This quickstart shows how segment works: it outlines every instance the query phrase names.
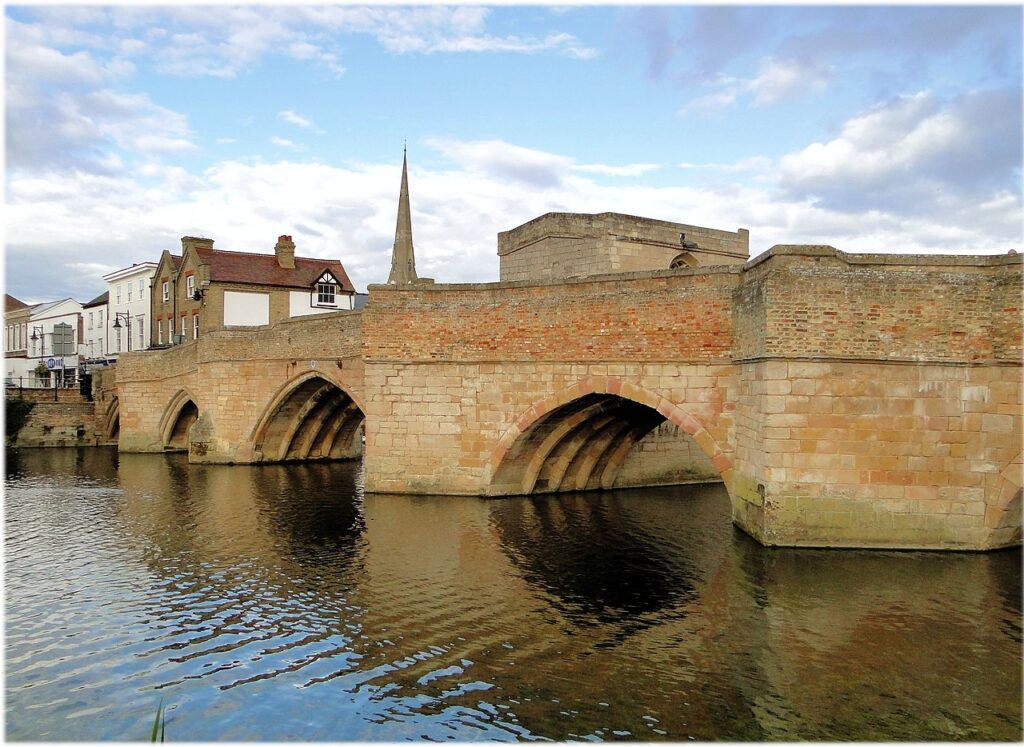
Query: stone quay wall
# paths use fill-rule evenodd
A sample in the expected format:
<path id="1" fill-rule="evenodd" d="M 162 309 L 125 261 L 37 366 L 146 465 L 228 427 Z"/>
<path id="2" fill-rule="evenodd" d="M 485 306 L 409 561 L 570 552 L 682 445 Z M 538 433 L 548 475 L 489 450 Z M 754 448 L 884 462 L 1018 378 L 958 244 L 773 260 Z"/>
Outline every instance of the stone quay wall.
<path id="1" fill-rule="evenodd" d="M 18 447 L 40 447 L 95 446 L 97 442 L 94 436 L 95 422 L 95 408 L 92 402 L 63 402 L 43 401 L 35 403 L 12 446 Z"/>

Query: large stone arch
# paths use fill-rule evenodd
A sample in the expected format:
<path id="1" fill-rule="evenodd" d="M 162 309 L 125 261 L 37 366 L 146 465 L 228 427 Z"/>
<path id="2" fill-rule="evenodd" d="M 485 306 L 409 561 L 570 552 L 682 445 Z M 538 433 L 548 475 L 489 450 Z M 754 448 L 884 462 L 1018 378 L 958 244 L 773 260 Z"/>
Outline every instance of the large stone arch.
<path id="1" fill-rule="evenodd" d="M 117 441 L 119 435 L 120 425 L 119 398 L 115 395 L 109 403 L 100 422 L 100 432 L 101 438 L 105 441 Z"/>
<path id="2" fill-rule="evenodd" d="M 164 412 L 158 427 L 160 442 L 164 450 L 189 450 L 188 434 L 189 430 L 199 417 L 200 411 L 195 398 L 187 389 L 183 388 L 178 390 L 165 407 Z"/>
<path id="3" fill-rule="evenodd" d="M 614 485 L 617 472 L 630 449 L 659 424 L 669 421 L 693 439 L 721 476 L 727 490 L 732 491 L 733 466 L 731 457 L 709 433 L 703 422 L 680 406 L 641 386 L 615 377 L 589 377 L 530 406 L 504 432 L 491 454 L 488 465 L 489 483 L 487 493 L 491 495 L 516 494 L 562 490 L 607 489 Z"/>
<path id="4" fill-rule="evenodd" d="M 1000 474 L 997 481 L 998 487 L 993 500 L 986 508 L 985 519 L 986 528 L 990 534 L 988 542 L 991 547 L 1000 547 L 1020 543 L 1022 535 L 1022 519 L 1024 492 L 1024 452 L 1020 452 Z"/>
<path id="5" fill-rule="evenodd" d="M 316 371 L 308 371 L 288 381 L 277 390 L 253 429 L 251 436 L 254 462 L 270 462 L 359 458 L 362 453 L 362 426 L 365 419 L 363 407 L 351 393 L 333 378 Z"/>

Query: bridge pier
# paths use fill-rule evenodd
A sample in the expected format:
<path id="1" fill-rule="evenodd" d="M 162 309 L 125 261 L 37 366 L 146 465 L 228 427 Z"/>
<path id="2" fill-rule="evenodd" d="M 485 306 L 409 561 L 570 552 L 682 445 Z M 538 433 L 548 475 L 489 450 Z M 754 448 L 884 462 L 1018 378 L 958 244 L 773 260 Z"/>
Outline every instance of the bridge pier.
<path id="1" fill-rule="evenodd" d="M 791 360 L 751 363 L 741 378 L 741 398 L 750 404 L 750 426 L 737 437 L 750 443 L 752 458 L 739 462 L 733 487 L 746 530 L 766 545 L 985 549 L 1020 543 L 1021 370 L 1019 366 L 815 362 Z"/>

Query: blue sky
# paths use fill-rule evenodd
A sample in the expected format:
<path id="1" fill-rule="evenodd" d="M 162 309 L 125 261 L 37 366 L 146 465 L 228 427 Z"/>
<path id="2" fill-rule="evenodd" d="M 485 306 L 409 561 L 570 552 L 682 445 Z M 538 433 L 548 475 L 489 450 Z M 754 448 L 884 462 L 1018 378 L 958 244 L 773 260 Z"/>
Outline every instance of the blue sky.
<path id="1" fill-rule="evenodd" d="M 29 302 L 67 297 L 87 300 L 103 290 L 102 274 L 179 249 L 182 235 L 206 235 L 222 249 L 271 253 L 278 234 L 293 234 L 300 255 L 342 259 L 358 288 L 387 279 L 404 142 L 408 141 L 414 236 L 419 273 L 446 282 L 497 280 L 496 234 L 549 211 L 622 212 L 725 229 L 750 228 L 752 255 L 779 243 L 826 243 L 847 251 L 999 254 L 1021 247 L 1022 9 L 1018 6 L 563 6 L 288 5 L 264 6 L 12 6 L 5 10 L 6 291 Z"/>

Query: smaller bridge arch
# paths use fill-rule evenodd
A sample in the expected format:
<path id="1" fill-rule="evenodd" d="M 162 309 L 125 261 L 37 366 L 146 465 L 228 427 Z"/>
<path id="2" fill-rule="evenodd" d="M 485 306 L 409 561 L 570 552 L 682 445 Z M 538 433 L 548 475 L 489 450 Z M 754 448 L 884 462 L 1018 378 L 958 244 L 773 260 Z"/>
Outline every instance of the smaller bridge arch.
<path id="1" fill-rule="evenodd" d="M 577 490 L 608 489 L 614 486 L 624 461 L 632 448 L 660 424 L 670 421 L 692 438 L 718 471 L 730 493 L 733 471 L 731 459 L 696 417 L 654 392 L 614 377 L 590 377 L 531 406 L 506 431 L 493 451 L 489 463 L 491 477 L 488 495 L 500 495 Z"/>
<path id="2" fill-rule="evenodd" d="M 337 382 L 318 372 L 306 372 L 284 384 L 277 391 L 252 431 L 253 461 L 266 462 L 342 459 L 357 458 L 362 452 L 362 427 L 365 417 L 363 408 L 351 394 Z"/>
<path id="3" fill-rule="evenodd" d="M 165 450 L 176 451 L 187 451 L 189 447 L 189 430 L 199 417 L 199 409 L 192 395 L 185 389 L 179 389 L 171 399 L 165 409 L 159 425 L 159 431 L 162 445 Z"/>
<path id="4" fill-rule="evenodd" d="M 100 435 L 106 441 L 117 441 L 120 429 L 119 402 L 118 396 L 114 396 L 108 405 L 100 422 Z"/>

